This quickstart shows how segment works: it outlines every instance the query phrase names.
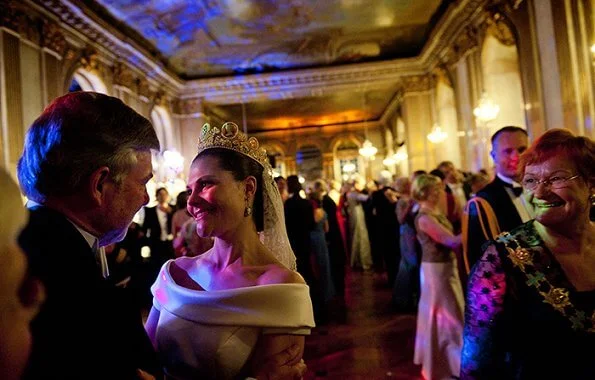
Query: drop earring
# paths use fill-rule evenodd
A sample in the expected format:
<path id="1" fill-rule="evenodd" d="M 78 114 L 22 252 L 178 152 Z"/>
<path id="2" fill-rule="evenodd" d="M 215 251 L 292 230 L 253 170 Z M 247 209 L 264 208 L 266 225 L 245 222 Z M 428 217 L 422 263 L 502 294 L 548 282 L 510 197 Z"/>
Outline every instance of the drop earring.
<path id="1" fill-rule="evenodd" d="M 251 215 L 252 215 L 252 207 L 248 205 L 248 199 L 246 199 L 246 204 L 244 212 L 244 216 L 247 217 Z"/>

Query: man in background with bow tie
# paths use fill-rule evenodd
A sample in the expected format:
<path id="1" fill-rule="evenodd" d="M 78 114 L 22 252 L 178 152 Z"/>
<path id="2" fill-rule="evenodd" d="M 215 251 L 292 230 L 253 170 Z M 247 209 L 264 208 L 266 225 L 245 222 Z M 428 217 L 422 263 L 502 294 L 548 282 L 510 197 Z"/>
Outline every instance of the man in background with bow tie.
<path id="1" fill-rule="evenodd" d="M 531 212 L 521 196 L 522 190 L 517 171 L 520 155 L 528 148 L 528 135 L 525 129 L 514 126 L 506 126 L 495 132 L 491 138 L 492 148 L 490 154 L 494 162 L 496 174 L 492 182 L 479 191 L 475 196 L 482 198 L 489 203 L 495 215 L 501 232 L 510 230 L 531 219 Z M 487 240 L 491 240 L 495 236 L 485 236 L 480 217 L 484 226 L 487 226 L 487 217 L 484 210 L 477 210 L 477 204 L 470 201 L 468 208 L 468 227 L 467 241 L 462 242 L 466 247 L 468 264 L 470 270 L 481 255 L 481 247 Z"/>
<path id="2" fill-rule="evenodd" d="M 29 200 L 30 221 L 19 237 L 19 243 L 28 257 L 30 273 L 40 279 L 46 290 L 47 298 L 37 317 L 32 322 L 32 352 L 23 379 L 151 379 L 160 372 L 158 361 L 142 324 L 140 309 L 128 289 L 117 287 L 110 278 L 103 247 L 123 239 L 136 212 L 149 200 L 145 184 L 152 178 L 151 149 L 159 150 L 160 144 L 151 123 L 117 98 L 90 92 L 74 92 L 55 99 L 33 123 L 27 133 L 23 153 L 18 163 L 17 173 L 22 190 Z"/>

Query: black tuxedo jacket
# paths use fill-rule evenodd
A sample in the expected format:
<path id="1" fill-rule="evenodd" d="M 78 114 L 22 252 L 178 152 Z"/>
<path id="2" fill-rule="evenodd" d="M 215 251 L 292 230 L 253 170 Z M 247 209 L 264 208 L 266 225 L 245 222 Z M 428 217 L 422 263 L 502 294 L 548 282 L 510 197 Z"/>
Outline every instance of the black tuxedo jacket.
<path id="1" fill-rule="evenodd" d="M 159 373 L 156 356 L 143 327 L 140 311 L 127 289 L 118 288 L 108 279 L 103 278 L 93 252 L 79 231 L 62 214 L 39 205 L 31 210 L 29 223 L 19 236 L 19 244 L 28 257 L 30 272 L 42 281 L 46 289 L 47 300 L 32 323 L 32 351 L 29 364 L 23 379 L 136 379 L 136 369 L 140 368 L 154 374 Z"/>
<path id="2" fill-rule="evenodd" d="M 517 210 L 507 192 L 503 182 L 497 175 L 494 180 L 478 192 L 476 196 L 485 199 L 491 206 L 496 216 L 501 232 L 509 231 L 523 223 Z M 479 219 L 481 216 L 476 208 L 473 204 L 469 209 L 468 242 L 467 241 L 469 265 L 470 269 L 481 256 L 482 250 L 482 246 L 487 240 L 482 231 Z M 487 226 L 486 218 L 483 223 Z"/>
<path id="3" fill-rule="evenodd" d="M 161 241 L 161 226 L 157 214 L 157 209 L 158 205 L 153 207 L 144 207 L 145 215 L 143 225 L 143 229 L 146 233 L 150 230 L 150 236 L 148 240 L 150 244 L 157 243 Z M 172 219 L 173 212 L 167 214 L 167 224 L 168 234 L 171 233 Z"/>
<path id="4" fill-rule="evenodd" d="M 304 276 L 305 274 L 301 271 L 307 271 L 310 265 L 309 259 L 310 253 L 310 232 L 315 228 L 314 213 L 312 205 L 308 200 L 301 198 L 297 193 L 286 200 L 284 204 L 285 220 L 288 237 L 293 251 L 295 252 L 299 272 Z"/>

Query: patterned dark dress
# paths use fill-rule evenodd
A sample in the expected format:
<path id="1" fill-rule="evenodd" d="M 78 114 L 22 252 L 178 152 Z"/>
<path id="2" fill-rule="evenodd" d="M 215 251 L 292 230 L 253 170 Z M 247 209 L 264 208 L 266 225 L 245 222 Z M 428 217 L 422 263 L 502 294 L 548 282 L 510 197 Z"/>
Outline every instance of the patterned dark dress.
<path id="1" fill-rule="evenodd" d="M 497 239 L 484 245 L 483 256 L 475 266 L 470 276 L 465 315 L 464 341 L 461 370 L 461 379 L 595 379 L 595 291 L 577 291 L 568 280 L 561 267 L 535 230 L 534 221 L 529 221 L 510 232 L 501 234 Z"/>

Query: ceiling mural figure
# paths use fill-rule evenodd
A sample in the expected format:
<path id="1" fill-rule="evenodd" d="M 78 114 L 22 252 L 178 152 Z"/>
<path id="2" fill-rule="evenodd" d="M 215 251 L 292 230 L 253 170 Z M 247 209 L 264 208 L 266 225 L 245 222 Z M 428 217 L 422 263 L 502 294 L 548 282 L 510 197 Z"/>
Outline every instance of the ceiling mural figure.
<path id="1" fill-rule="evenodd" d="M 421 2 L 416 0 L 330 0 L 326 1 L 306 0 L 152 0 L 148 1 L 116 0 L 86 0 L 88 4 L 103 8 L 105 16 L 118 20 L 143 38 L 151 51 L 156 51 L 177 74 L 187 79 L 239 74 L 269 72 L 287 69 L 306 68 L 357 62 L 413 57 L 419 53 L 435 20 L 446 7 L 450 0 L 430 0 Z"/>

